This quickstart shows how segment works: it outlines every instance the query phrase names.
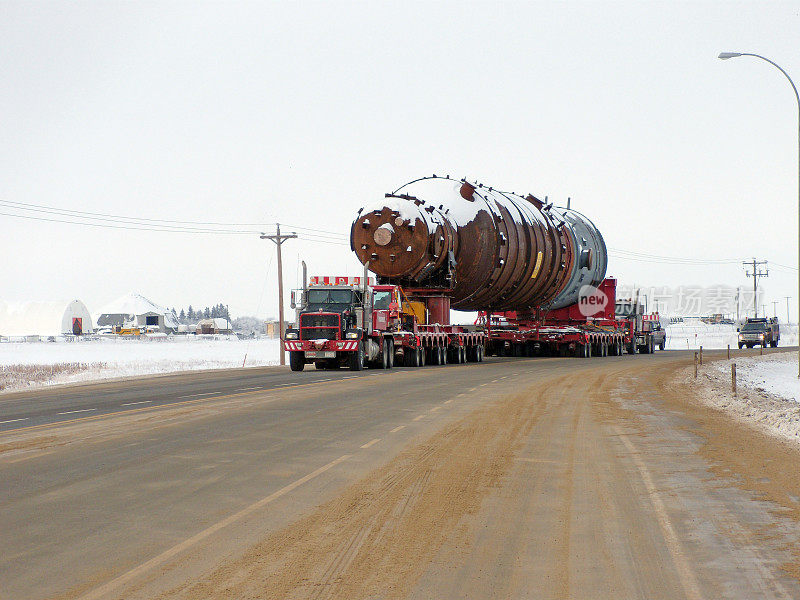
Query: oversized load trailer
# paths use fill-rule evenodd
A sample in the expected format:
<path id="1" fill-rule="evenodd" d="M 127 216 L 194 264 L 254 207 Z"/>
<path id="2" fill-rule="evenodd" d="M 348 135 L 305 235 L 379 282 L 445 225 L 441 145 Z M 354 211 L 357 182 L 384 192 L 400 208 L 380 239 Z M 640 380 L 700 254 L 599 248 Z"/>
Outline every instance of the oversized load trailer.
<path id="1" fill-rule="evenodd" d="M 287 331 L 285 342 L 294 371 L 312 362 L 320 369 L 345 365 L 357 370 L 369 365 L 390 368 L 396 359 L 408 365 L 482 360 L 484 353 L 510 355 L 552 354 L 589 357 L 654 351 L 659 344 L 651 325 L 658 315 L 645 315 L 637 300 L 622 310 L 616 299 L 616 279 L 606 278 L 607 248 L 599 230 L 587 217 L 569 208 L 557 207 L 533 196 L 502 192 L 491 187 L 434 175 L 402 185 L 370 208 L 361 208 L 351 227 L 351 248 L 364 266 L 379 278 L 314 277 L 302 294 L 296 328 Z M 479 311 L 479 320 L 471 327 L 450 324 L 450 309 Z"/>

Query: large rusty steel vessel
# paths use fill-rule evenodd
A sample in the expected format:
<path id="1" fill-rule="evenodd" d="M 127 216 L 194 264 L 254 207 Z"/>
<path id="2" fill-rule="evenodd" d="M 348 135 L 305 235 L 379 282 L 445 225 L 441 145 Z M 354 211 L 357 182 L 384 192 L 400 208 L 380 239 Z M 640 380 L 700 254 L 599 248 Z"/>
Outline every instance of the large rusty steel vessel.
<path id="1" fill-rule="evenodd" d="M 531 195 L 523 196 L 468 182 L 434 175 L 412 181 L 391 192 L 373 206 L 361 209 L 351 228 L 351 246 L 360 261 L 379 277 L 382 282 L 397 284 L 431 296 L 438 294 L 445 302 L 437 316 L 445 320 L 444 311 L 448 308 L 473 311 L 514 311 L 553 310 L 577 304 L 582 286 L 598 286 L 604 279 L 607 266 L 607 250 L 602 235 L 591 221 L 577 211 L 553 206 Z"/>

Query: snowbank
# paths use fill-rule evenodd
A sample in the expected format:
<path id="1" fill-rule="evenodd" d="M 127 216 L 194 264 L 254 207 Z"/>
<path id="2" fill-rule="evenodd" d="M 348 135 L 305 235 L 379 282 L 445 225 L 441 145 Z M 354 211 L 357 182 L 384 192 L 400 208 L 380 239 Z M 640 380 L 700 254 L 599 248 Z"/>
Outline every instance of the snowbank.
<path id="1" fill-rule="evenodd" d="M 0 343 L 0 389 L 10 390 L 42 385 L 193 370 L 242 367 L 246 357 L 246 366 L 258 366 L 277 365 L 279 361 L 279 340 L 267 338 L 248 340 L 239 340 L 232 336 L 203 337 L 188 336 L 133 339 L 108 338 L 68 342 Z M 79 372 L 50 367 L 81 364 Z M 19 373 L 35 373 L 37 376 L 19 377 Z"/>
<path id="2" fill-rule="evenodd" d="M 730 363 L 735 363 L 737 371 L 737 387 L 743 387 L 755 392 L 765 392 L 774 396 L 800 404 L 800 381 L 798 377 L 797 354 L 793 352 L 785 353 L 754 357 L 739 357 L 734 360 L 713 364 L 716 368 L 730 377 Z"/>
<path id="3" fill-rule="evenodd" d="M 696 390 L 702 402 L 714 408 L 725 411 L 743 422 L 760 427 L 772 435 L 800 443 L 800 384 L 797 377 L 798 365 L 796 352 L 787 352 L 753 357 L 737 357 L 730 360 L 714 361 L 701 367 L 696 382 L 691 369 L 684 372 L 683 381 Z M 737 366 L 737 395 L 733 394 L 731 387 L 731 363 Z"/>

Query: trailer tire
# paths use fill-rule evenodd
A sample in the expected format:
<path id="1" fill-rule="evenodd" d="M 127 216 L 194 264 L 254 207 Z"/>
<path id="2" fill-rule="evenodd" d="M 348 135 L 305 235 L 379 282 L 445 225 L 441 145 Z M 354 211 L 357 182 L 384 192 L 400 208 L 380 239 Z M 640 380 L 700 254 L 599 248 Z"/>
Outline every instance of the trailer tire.
<path id="1" fill-rule="evenodd" d="M 360 371 L 364 369 L 364 365 L 365 359 L 364 355 L 363 342 L 359 342 L 358 350 L 352 353 L 348 360 L 350 370 L 355 371 Z"/>
<path id="2" fill-rule="evenodd" d="M 741 350 L 743 348 L 744 344 L 742 343 L 738 343 L 738 348 Z"/>
<path id="3" fill-rule="evenodd" d="M 378 365 L 384 370 L 389 369 L 389 340 L 384 338 L 381 355 Z"/>
<path id="4" fill-rule="evenodd" d="M 419 349 L 418 347 L 419 358 L 419 362 L 418 366 L 423 368 L 426 364 L 426 352 L 424 348 L 420 347 Z"/>
<path id="5" fill-rule="evenodd" d="M 289 353 L 289 357 L 290 367 L 292 371 L 303 371 L 305 364 L 304 353 L 295 351 Z"/>
<path id="6" fill-rule="evenodd" d="M 387 355 L 388 359 L 388 368 L 390 369 L 394 367 L 394 363 L 395 353 L 394 344 L 392 339 L 388 339 L 387 342 L 388 351 Z"/>
<path id="7" fill-rule="evenodd" d="M 663 341 L 659 343 L 659 349 L 660 351 L 664 351 L 665 349 L 665 341 Z"/>
<path id="8" fill-rule="evenodd" d="M 447 365 L 448 363 L 448 349 L 445 347 L 440 347 L 440 364 L 443 365 Z"/>

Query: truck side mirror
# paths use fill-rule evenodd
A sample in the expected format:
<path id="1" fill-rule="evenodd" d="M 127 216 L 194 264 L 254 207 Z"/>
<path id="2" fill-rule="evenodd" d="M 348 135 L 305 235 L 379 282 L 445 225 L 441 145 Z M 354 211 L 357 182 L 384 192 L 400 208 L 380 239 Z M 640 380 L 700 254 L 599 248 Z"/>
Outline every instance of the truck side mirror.
<path id="1" fill-rule="evenodd" d="M 736 331 L 739 332 L 740 332 L 740 328 L 737 328 Z"/>

